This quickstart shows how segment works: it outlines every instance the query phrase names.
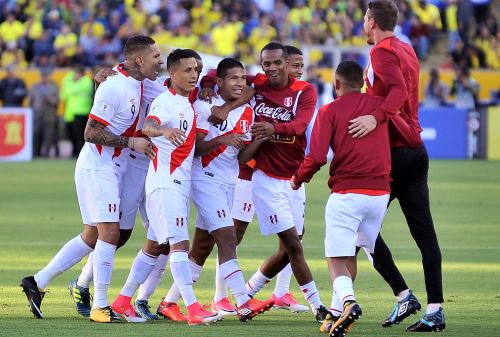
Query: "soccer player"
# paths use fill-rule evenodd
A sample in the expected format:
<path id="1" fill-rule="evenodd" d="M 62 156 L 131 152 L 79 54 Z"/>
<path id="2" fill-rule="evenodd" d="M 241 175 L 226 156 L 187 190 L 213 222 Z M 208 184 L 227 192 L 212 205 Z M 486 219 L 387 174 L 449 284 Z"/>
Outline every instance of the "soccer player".
<path id="1" fill-rule="evenodd" d="M 302 245 L 299 236 L 303 229 L 304 213 L 304 189 L 292 191 L 288 181 L 296 170 L 303 159 L 306 143 L 305 130 L 313 114 L 317 96 L 315 90 L 309 83 L 297 80 L 287 73 L 286 51 L 283 45 L 272 41 L 261 50 L 261 63 L 265 76 L 257 75 L 252 83 L 256 91 L 254 106 L 256 117 L 252 132 L 257 140 L 240 153 L 240 162 L 245 163 L 252 159 L 256 160 L 255 171 L 252 177 L 253 197 L 262 235 L 278 234 L 280 243 L 279 250 L 267 259 L 247 283 L 247 291 L 253 296 L 289 263 L 304 295 L 310 305 L 318 320 L 322 321 L 328 312 L 322 303 L 308 266 L 304 258 Z"/>
<path id="2" fill-rule="evenodd" d="M 245 142 L 249 143 L 251 139 L 250 128 L 253 122 L 253 109 L 247 104 L 232 110 L 225 121 L 220 124 L 212 124 L 207 120 L 211 115 L 211 106 L 220 106 L 229 100 L 233 100 L 241 96 L 246 83 L 246 77 L 244 67 L 238 60 L 231 58 L 225 58 L 218 65 L 216 79 L 220 97 L 212 99 L 212 104 L 201 100 L 195 102 L 194 107 L 197 117 L 197 138 L 193 171 L 192 198 L 198 211 L 196 222 L 196 229 L 191 250 L 189 254 L 191 262 L 193 281 L 198 279 L 201 269 L 209 255 L 211 250 L 199 246 L 208 241 L 206 236 L 211 236 L 218 246 L 218 254 L 219 272 L 229 287 L 236 301 L 237 309 L 227 310 L 212 306 L 214 312 L 225 314 L 237 314 L 240 321 L 246 321 L 271 308 L 274 304 L 274 300 L 260 301 L 249 297 L 246 292 L 245 282 L 236 257 L 236 236 L 231 215 L 231 209 L 235 187 L 238 175 L 238 162 L 237 155 L 244 146 Z M 175 289 L 171 290 L 164 301 L 175 302 L 179 299 L 175 295 Z"/>
<path id="3" fill-rule="evenodd" d="M 202 308 L 197 300 L 192 287 L 193 281 L 188 257 L 189 245 L 188 225 L 189 207 L 189 198 L 191 186 L 191 168 L 194 154 L 196 127 L 195 113 L 189 100 L 189 94 L 196 86 L 198 76 L 196 61 L 192 54 L 184 50 L 176 49 L 167 57 L 167 66 L 171 80 L 169 90 L 159 95 L 153 102 L 143 127 L 143 133 L 151 138 L 155 146 L 156 157 L 150 164 L 146 180 L 146 209 L 153 232 L 159 244 L 170 243 L 170 268 L 174 281 L 180 292 L 188 311 L 188 325 L 212 323 L 223 318 L 218 314 L 213 314 Z"/>
<path id="4" fill-rule="evenodd" d="M 441 254 L 430 210 L 428 179 L 429 158 L 420 136 L 421 129 L 418 117 L 419 63 L 414 51 L 411 47 L 394 37 L 394 28 L 397 22 L 398 10 L 394 2 L 387 0 L 369 2 L 364 19 L 364 29 L 368 37 L 368 43 L 375 45 L 370 54 L 370 61 L 366 73 L 367 94 L 385 97 L 384 103 L 371 114 L 353 119 L 349 132 L 356 138 L 365 136 L 379 124 L 389 118 L 392 164 L 391 200 L 397 198 L 407 221 L 411 233 L 421 252 L 427 295 L 427 307 L 423 318 L 407 328 L 408 331 L 439 331 L 445 329 L 445 321 L 442 306 L 443 300 L 441 258 Z M 394 262 L 390 250 L 380 235 L 372 255 L 374 267 L 390 285 L 398 300 L 394 309 L 384 322 L 382 326 L 390 326 L 398 323 L 421 308 L 420 304 L 409 288 Z M 399 123 L 390 117 L 399 113 L 405 123 Z"/>
<path id="5" fill-rule="evenodd" d="M 131 296 L 137 288 L 137 284 L 141 284 L 141 290 L 134 305 L 135 310 L 145 319 L 158 319 L 158 317 L 149 310 L 148 300 L 150 295 L 154 292 L 164 273 L 166 264 L 168 261 L 169 245 L 160 246 L 154 239 L 154 234 L 149 227 L 149 223 L 145 209 L 145 198 L 144 185 L 150 160 L 144 154 L 133 152 L 129 154 L 127 168 L 122 180 L 120 212 L 121 212 L 120 225 L 120 240 L 118 248 L 124 245 L 129 239 L 134 226 L 137 211 L 139 211 L 143 224 L 147 229 L 147 237 L 143 248 L 138 254 L 133 263 L 129 277 L 120 294 L 124 296 L 118 301 L 119 307 L 113 308 L 115 312 L 127 315 L 122 315 L 127 321 L 142 322 L 143 320 L 138 318 L 130 304 L 130 299 L 127 304 L 126 298 Z M 69 287 L 77 312 L 85 317 L 89 316 L 91 307 L 89 286 L 93 279 L 92 259 L 94 254 L 90 254 L 87 262 L 78 278 L 71 281 Z M 136 135 L 146 137 L 142 134 L 141 129 L 152 102 L 159 94 L 167 90 L 169 80 L 168 76 L 159 76 L 154 82 L 146 78 L 143 82 L 144 89 L 140 106 L 140 118 L 137 125 Z M 118 73 L 110 69 L 102 69 L 94 78 L 98 84 L 104 82 L 108 76 L 112 76 Z M 189 50 L 196 59 L 198 76 L 204 67 L 200 56 L 194 50 Z M 190 99 L 196 96 L 196 91 L 192 91 Z"/>
<path id="6" fill-rule="evenodd" d="M 45 288 L 54 277 L 68 269 L 94 250 L 93 268 L 95 272 L 94 300 L 89 320 L 96 322 L 119 322 L 119 318 L 114 314 L 108 304 L 107 294 L 114 262 L 114 255 L 119 239 L 119 226 L 120 188 L 122 176 L 126 168 L 127 148 L 143 153 L 152 158 L 156 157 L 151 142 L 141 137 L 133 137 L 139 117 L 139 107 L 142 91 L 142 80 L 146 78 L 155 80 L 161 64 L 160 52 L 153 39 L 146 36 L 133 36 L 127 40 L 124 49 L 125 63 L 117 66 L 119 74 L 100 86 L 96 92 L 94 102 L 85 132 L 86 142 L 76 163 L 75 180 L 79 203 L 84 225 L 83 232 L 64 245 L 48 265 L 33 276 L 24 277 L 21 283 L 35 317 L 44 318 L 40 308 Z"/>
<path id="7" fill-rule="evenodd" d="M 350 330 L 354 321 L 360 318 L 362 312 L 354 297 L 353 284 L 356 273 L 356 246 L 363 246 L 372 252 L 386 211 L 389 198 L 390 164 L 390 147 L 387 123 L 382 124 L 368 136 L 358 140 L 349 136 L 347 128 L 351 119 L 373 112 L 382 102 L 383 98 L 375 97 L 360 93 L 363 83 L 363 68 L 354 61 L 344 61 L 337 66 L 335 77 L 335 87 L 339 96 L 335 101 L 319 109 L 311 141 L 311 150 L 290 181 L 292 187 L 295 191 L 305 182 L 309 182 L 320 167 L 327 163 L 327 155 L 330 147 L 336 152 L 330 167 L 330 176 L 328 184 L 332 192 L 326 205 L 325 216 L 326 231 L 325 240 L 325 251 L 334 291 L 342 301 L 342 307 L 332 308 L 343 315 L 336 318 L 334 323 L 325 321 L 322 326 L 322 331 L 327 330 L 331 337 L 342 337 Z"/>

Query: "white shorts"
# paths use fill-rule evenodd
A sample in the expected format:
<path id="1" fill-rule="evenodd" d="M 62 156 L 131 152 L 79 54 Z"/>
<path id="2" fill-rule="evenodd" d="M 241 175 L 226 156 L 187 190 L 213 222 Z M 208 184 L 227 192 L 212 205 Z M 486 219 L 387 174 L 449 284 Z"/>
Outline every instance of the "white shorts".
<path id="1" fill-rule="evenodd" d="M 255 212 L 255 208 L 253 203 L 252 188 L 252 181 L 242 179 L 238 179 L 234 195 L 234 198 L 232 206 L 232 218 L 238 220 L 249 223 L 253 221 L 253 219 Z"/>
<path id="2" fill-rule="evenodd" d="M 179 186 L 179 188 L 172 187 L 168 188 L 159 188 L 154 190 L 146 196 L 146 209 L 149 219 L 149 225 L 158 243 L 163 244 L 169 242 L 171 245 L 183 241 L 189 240 L 188 226 L 189 208 L 189 193 Z"/>
<path id="3" fill-rule="evenodd" d="M 325 239 L 325 257 L 355 256 L 356 246 L 360 247 L 364 247 L 371 253 L 373 253 L 375 242 L 379 233 L 389 200 L 389 194 L 378 196 L 371 196 L 362 194 L 348 193 L 344 194 L 332 193 L 329 198 L 326 206 L 325 213 L 326 232 Z"/>
<path id="4" fill-rule="evenodd" d="M 120 197 L 121 201 L 120 206 L 120 229 L 127 230 L 133 229 L 135 225 L 136 215 L 139 207 L 145 198 L 145 193 L 144 186 L 147 173 L 148 167 L 140 168 L 134 165 L 128 165 L 122 179 L 122 183 Z M 144 217 L 147 222 L 147 217 L 145 213 L 140 215 L 145 226 Z"/>
<path id="5" fill-rule="evenodd" d="M 82 218 L 84 224 L 95 226 L 96 223 L 102 223 L 113 222 L 118 223 L 120 219 L 120 199 L 121 177 L 119 171 L 107 170 L 95 170 L 82 168 L 77 166 L 75 169 L 75 182 L 78 200 Z"/>
<path id="6" fill-rule="evenodd" d="M 261 232 L 262 235 L 276 234 L 295 227 L 299 235 L 303 233 L 305 204 L 305 190 L 303 186 L 296 191 L 292 190 L 289 180 L 284 180 L 271 177 L 259 170 L 253 173 L 253 198 Z"/>
<path id="7" fill-rule="evenodd" d="M 208 180 L 192 181 L 191 197 L 197 209 L 196 226 L 197 228 L 208 231 L 209 233 L 220 228 L 233 226 L 233 221 L 231 213 L 232 202 L 234 198 L 234 187 L 227 186 L 207 179 Z"/>

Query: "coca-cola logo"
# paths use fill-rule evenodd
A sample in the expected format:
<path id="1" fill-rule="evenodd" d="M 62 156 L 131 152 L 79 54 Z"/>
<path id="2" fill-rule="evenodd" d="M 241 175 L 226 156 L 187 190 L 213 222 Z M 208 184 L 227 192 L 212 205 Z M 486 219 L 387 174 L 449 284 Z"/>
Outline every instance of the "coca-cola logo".
<path id="1" fill-rule="evenodd" d="M 260 102 L 255 109 L 255 113 L 258 115 L 262 115 L 267 116 L 275 120 L 279 120 L 285 122 L 290 122 L 292 119 L 292 112 L 289 110 L 283 107 L 268 107 L 264 102 Z"/>

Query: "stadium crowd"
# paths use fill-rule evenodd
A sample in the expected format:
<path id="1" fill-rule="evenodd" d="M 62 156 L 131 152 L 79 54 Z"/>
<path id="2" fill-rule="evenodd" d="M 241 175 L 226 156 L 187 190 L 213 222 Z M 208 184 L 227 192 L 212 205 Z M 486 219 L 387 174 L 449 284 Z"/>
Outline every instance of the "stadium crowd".
<path id="1" fill-rule="evenodd" d="M 367 43 L 363 33 L 363 17 L 366 10 L 366 1 L 360 0 L 244 0 L 240 1 L 218 0 L 136 0 L 114 1 L 48 0 L 44 1 L 24 0 L 0 0 L 0 67 L 15 65 L 18 69 L 33 66 L 113 66 L 119 58 L 126 38 L 136 34 L 149 34 L 161 45 L 195 49 L 201 52 L 225 57 L 234 56 L 249 64 L 254 62 L 263 46 L 272 40 L 301 47 L 308 45 L 342 46 L 347 45 L 363 46 Z M 412 44 L 420 59 L 425 61 L 440 35 L 448 34 L 450 58 L 457 67 L 499 69 L 500 40 L 497 21 L 490 7 L 490 0 L 421 0 L 417 1 L 397 1 L 401 13 L 397 28 L 398 36 Z"/>

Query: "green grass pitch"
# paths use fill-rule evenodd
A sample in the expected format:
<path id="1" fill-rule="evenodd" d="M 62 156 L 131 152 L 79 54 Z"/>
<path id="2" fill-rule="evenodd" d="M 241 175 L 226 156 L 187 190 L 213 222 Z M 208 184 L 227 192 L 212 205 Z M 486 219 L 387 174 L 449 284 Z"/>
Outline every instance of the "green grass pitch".
<path id="1" fill-rule="evenodd" d="M 213 326 L 192 327 L 167 321 L 160 321 L 138 325 L 127 324 L 113 325 L 92 324 L 76 314 L 67 290 L 68 281 L 79 273 L 83 262 L 55 279 L 50 285 L 42 307 L 47 319 L 37 321 L 29 311 L 25 297 L 19 286 L 20 279 L 35 272 L 46 264 L 61 246 L 81 230 L 81 220 L 78 208 L 73 178 L 74 161 L 45 161 L 39 160 L 31 163 L 0 164 L 0 336 L 251 336 L 321 336 L 318 325 L 311 314 L 293 314 L 281 311 L 272 311 L 246 324 L 239 323 L 236 318 L 228 318 Z M 500 162 L 470 161 L 432 161 L 430 173 L 431 203 L 443 257 L 444 303 L 447 327 L 445 336 L 500 336 Z M 355 288 L 358 300 L 364 311 L 362 319 L 356 323 L 349 336 L 405 336 L 404 328 L 420 316 L 412 316 L 399 326 L 385 329 L 379 325 L 392 308 L 394 298 L 389 288 L 361 254 L 358 279 Z M 324 303 L 329 304 L 331 286 L 323 256 L 324 207 L 328 194 L 326 183 L 327 169 L 322 169 L 307 188 L 305 252 Z M 426 300 L 419 252 L 412 240 L 398 205 L 394 203 L 390 208 L 383 227 L 383 233 L 404 276 L 424 305 Z M 241 265 L 247 278 L 276 247 L 276 237 L 260 237 L 256 222 L 250 226 L 239 252 Z M 145 236 L 143 227 L 139 224 L 129 243 L 117 253 L 110 296 L 115 297 L 126 278 L 131 263 Z M 214 272 L 214 259 L 212 254 L 195 289 L 201 302 L 209 302 L 213 294 Z M 169 272 L 151 300 L 151 304 L 155 307 L 171 282 Z M 270 283 L 259 296 L 270 296 L 274 285 Z M 293 280 L 292 289 L 300 296 L 297 285 Z"/>

